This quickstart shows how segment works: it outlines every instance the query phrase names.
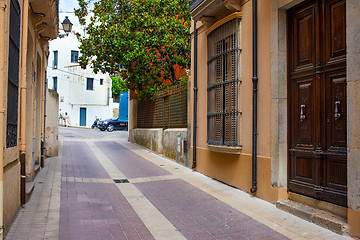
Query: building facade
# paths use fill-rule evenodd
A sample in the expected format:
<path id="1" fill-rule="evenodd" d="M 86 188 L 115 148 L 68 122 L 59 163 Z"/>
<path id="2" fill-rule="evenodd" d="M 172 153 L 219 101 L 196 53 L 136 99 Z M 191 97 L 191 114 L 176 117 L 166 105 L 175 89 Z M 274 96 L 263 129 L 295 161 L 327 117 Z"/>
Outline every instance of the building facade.
<path id="1" fill-rule="evenodd" d="M 55 90 L 59 93 L 59 105 L 60 113 L 64 115 L 67 113 L 69 117 L 71 126 L 78 126 L 91 127 L 96 117 L 104 119 L 111 118 L 114 114 L 114 110 L 119 108 L 119 104 L 113 101 L 111 88 L 112 84 L 111 79 L 108 74 L 99 73 L 95 74 L 91 68 L 81 69 L 77 59 L 81 56 L 79 48 L 80 44 L 74 32 L 64 35 L 50 42 L 50 54 L 48 68 L 48 88 Z M 80 28 L 75 31 L 82 32 Z"/>
<path id="2" fill-rule="evenodd" d="M 360 194 L 359 183 L 360 165 L 359 96 L 360 78 L 359 61 L 355 54 L 360 50 L 355 40 L 359 38 L 360 26 L 360 3 L 356 0 L 265 0 L 256 2 L 245 0 L 193 0 L 191 4 L 191 14 L 194 21 L 192 27 L 192 53 L 191 90 L 189 113 L 194 111 L 194 91 L 197 95 L 197 112 L 189 115 L 192 131 L 194 116 L 197 117 L 195 151 L 193 137 L 191 142 L 193 163 L 197 171 L 243 190 L 272 203 L 285 199 L 303 202 L 313 202 L 316 206 L 329 204 L 330 208 L 336 208 L 347 220 L 351 235 L 360 237 Z"/>
<path id="3" fill-rule="evenodd" d="M 58 33 L 58 1 L 52 0 L 41 1 L 37 0 L 30 1 L 26 0 L 5 0 L 0 3 L 0 53 L 0 146 L 0 239 L 2 239 L 21 204 L 26 201 L 25 185 L 35 177 L 35 173 L 41 168 L 44 160 L 43 148 L 44 132 L 44 104 L 45 80 L 48 52 L 48 40 L 56 38 Z"/>

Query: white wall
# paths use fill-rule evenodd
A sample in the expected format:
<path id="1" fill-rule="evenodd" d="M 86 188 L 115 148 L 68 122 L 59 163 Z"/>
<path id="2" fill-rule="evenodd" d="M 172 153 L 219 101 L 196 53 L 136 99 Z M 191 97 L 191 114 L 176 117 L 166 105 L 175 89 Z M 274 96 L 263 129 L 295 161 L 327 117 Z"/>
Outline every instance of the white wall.
<path id="1" fill-rule="evenodd" d="M 49 65 L 47 69 L 48 88 L 53 89 L 53 77 L 57 77 L 57 91 L 59 94 L 59 108 L 63 114 L 67 112 L 70 118 L 71 125 L 76 126 L 80 126 L 80 108 L 86 108 L 86 126 L 90 127 L 97 116 L 103 119 L 108 118 L 113 116 L 113 108 L 118 108 L 118 104 L 114 104 L 111 95 L 111 80 L 108 74 L 104 74 L 100 73 L 96 74 L 89 68 L 82 70 L 78 63 L 71 63 L 71 50 L 79 51 L 79 55 L 80 57 L 79 43 L 74 33 L 70 33 L 66 36 L 50 41 L 50 48 Z M 54 56 L 53 52 L 57 50 L 58 52 L 58 62 L 57 69 L 52 69 Z M 87 78 L 94 78 L 93 86 L 93 90 L 86 90 Z M 77 28 L 76 32 L 82 32 L 82 28 Z M 100 85 L 100 79 L 103 79 L 103 85 Z"/>
<path id="2" fill-rule="evenodd" d="M 46 92 L 46 112 L 47 118 L 46 116 L 45 131 L 45 151 L 46 157 L 53 157 L 58 155 L 58 114 L 59 102 L 59 95 L 55 91 L 48 89 Z"/>

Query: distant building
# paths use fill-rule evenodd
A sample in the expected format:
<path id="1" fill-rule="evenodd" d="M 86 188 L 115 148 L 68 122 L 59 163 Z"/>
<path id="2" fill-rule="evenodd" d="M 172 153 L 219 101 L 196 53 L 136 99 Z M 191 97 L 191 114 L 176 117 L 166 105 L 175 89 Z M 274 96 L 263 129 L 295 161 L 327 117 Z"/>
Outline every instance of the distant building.
<path id="1" fill-rule="evenodd" d="M 59 93 L 59 105 L 60 113 L 65 114 L 66 111 L 69 116 L 71 126 L 82 126 L 91 127 L 96 117 L 104 119 L 109 118 L 117 114 L 118 103 L 114 104 L 111 89 L 112 84 L 111 79 L 108 74 L 97 73 L 96 75 L 91 68 L 83 69 L 79 66 L 78 59 L 80 56 L 80 52 L 79 48 L 80 44 L 74 33 L 62 36 L 50 42 L 50 52 L 47 77 L 48 81 L 48 88 L 55 90 Z"/>

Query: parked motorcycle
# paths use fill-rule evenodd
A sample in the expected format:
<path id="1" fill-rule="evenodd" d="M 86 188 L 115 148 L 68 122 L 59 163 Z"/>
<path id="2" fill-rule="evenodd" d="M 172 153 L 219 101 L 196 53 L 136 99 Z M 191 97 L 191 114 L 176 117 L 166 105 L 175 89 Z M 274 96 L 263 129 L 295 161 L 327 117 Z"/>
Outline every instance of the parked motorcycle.
<path id="1" fill-rule="evenodd" d="M 100 118 L 97 118 L 97 116 L 91 127 L 93 129 L 97 127 L 98 127 L 98 123 L 100 120 Z"/>

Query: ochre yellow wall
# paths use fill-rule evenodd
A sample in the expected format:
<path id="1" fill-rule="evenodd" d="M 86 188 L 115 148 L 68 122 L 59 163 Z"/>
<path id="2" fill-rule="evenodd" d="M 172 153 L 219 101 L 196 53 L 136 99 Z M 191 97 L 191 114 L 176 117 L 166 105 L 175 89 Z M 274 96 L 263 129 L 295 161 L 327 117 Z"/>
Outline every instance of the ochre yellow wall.
<path id="1" fill-rule="evenodd" d="M 258 32 L 259 36 L 258 47 L 259 54 L 258 67 L 259 86 L 258 101 L 258 155 L 271 157 L 270 140 L 270 112 L 271 108 L 270 83 L 271 72 L 270 55 L 270 1 L 263 1 L 259 6 L 259 13 Z M 239 96 L 241 104 L 241 112 L 242 110 L 240 132 L 241 136 L 242 152 L 246 154 L 251 154 L 252 150 L 252 88 L 253 86 L 252 79 L 252 11 L 251 2 L 247 2 L 242 8 L 243 17 L 241 23 L 241 78 L 242 82 Z M 197 132 L 198 136 L 197 142 L 197 146 L 204 148 L 207 146 L 207 87 L 207 44 L 206 27 L 199 22 L 198 27 L 198 110 L 197 114 L 198 120 Z M 191 76 L 193 80 L 193 64 Z M 192 114 L 190 114 L 190 122 L 192 122 Z M 190 98 L 190 104 L 193 104 L 192 98 Z M 194 86 L 192 82 L 191 88 Z M 193 93 L 190 91 L 192 97 Z"/>
<path id="2" fill-rule="evenodd" d="M 241 28 L 241 87 L 239 96 L 242 114 L 240 118 L 240 139 L 242 147 L 239 155 L 214 152 L 209 149 L 206 142 L 207 136 L 207 38 L 206 33 L 207 27 L 199 20 L 197 24 L 198 34 L 198 77 L 197 146 L 197 163 L 196 170 L 204 174 L 248 192 L 251 188 L 252 176 L 252 166 L 251 162 L 252 148 L 252 22 L 252 1 L 249 0 L 241 8 L 242 15 Z M 273 73 L 277 76 L 271 76 L 272 63 L 277 64 L 278 58 L 274 61 L 271 57 L 271 41 L 275 45 L 285 41 L 283 32 L 286 28 L 286 21 L 282 23 L 278 22 L 280 7 L 282 14 L 287 9 L 301 2 L 296 0 L 263 0 L 258 2 L 258 137 L 258 162 L 257 175 L 258 189 L 256 196 L 271 202 L 281 199 L 287 198 L 287 188 L 272 188 L 271 175 L 271 159 L 275 164 L 272 169 L 278 168 L 277 164 L 282 164 L 281 169 L 286 169 L 286 161 L 279 162 L 279 156 L 271 156 L 271 147 L 274 141 L 283 144 L 286 137 L 282 136 L 282 142 L 275 138 L 271 141 L 271 109 L 276 109 L 271 104 L 271 80 L 275 78 L 273 89 L 277 91 L 287 89 L 276 84 L 286 83 L 286 66 Z M 356 192 L 356 167 L 352 167 L 348 173 L 348 186 L 350 190 L 348 197 L 348 221 L 351 236 L 360 237 L 360 221 L 359 202 L 354 191 Z M 358 10 L 360 5 L 358 0 L 347 0 L 347 17 L 347 44 L 350 49 L 358 49 L 357 39 L 354 34 L 359 27 L 358 21 L 359 17 Z M 348 83 L 357 86 L 359 81 L 355 66 L 358 61 L 357 56 L 349 52 L 347 57 L 348 65 Z M 194 46 L 192 42 L 192 56 L 191 75 L 189 95 L 189 122 L 191 126 L 191 135 L 193 135 L 193 112 Z M 348 164 L 352 166 L 358 166 L 357 161 L 358 144 L 350 144 L 357 141 L 359 133 L 349 135 L 348 141 L 350 152 L 348 156 Z M 354 109 L 358 104 L 355 97 L 356 87 L 348 89 L 348 108 Z M 274 170 L 273 174 L 274 182 L 283 181 L 282 187 L 286 185 L 284 179 L 275 179 L 285 177 Z M 213 18 L 216 22 L 229 15 L 231 11 L 223 11 Z M 271 38 L 271 30 L 275 20 L 276 37 Z M 274 52 L 272 56 L 280 55 L 286 57 L 286 52 Z M 348 117 L 348 126 L 354 126 L 353 118 Z M 191 25 L 192 41 L 194 37 L 194 24 Z M 353 117 L 356 111 L 348 111 Z M 282 121 L 287 118 L 278 114 Z M 284 51 L 286 47 L 274 49 Z M 285 120 L 282 126 L 287 127 Z M 276 93 L 275 96 L 282 96 L 281 94 Z M 286 153 L 282 152 L 277 154 L 285 154 L 286 159 Z M 197 9 L 195 14 L 200 14 Z"/>
<path id="3" fill-rule="evenodd" d="M 241 79 L 242 81 L 239 95 L 242 114 L 240 118 L 241 123 L 240 128 L 240 141 L 242 146 L 241 155 L 215 152 L 208 149 L 207 141 L 207 37 L 206 33 L 207 27 L 198 22 L 198 78 L 197 145 L 197 165 L 196 170 L 204 174 L 248 192 L 249 192 L 252 184 L 252 97 L 253 90 L 252 73 L 252 7 L 251 0 L 242 6 L 241 35 Z M 262 0 L 258 8 L 258 76 L 259 80 L 258 89 L 258 171 L 257 175 L 258 189 L 256 195 L 261 198 L 274 203 L 279 199 L 287 198 L 286 189 L 273 188 L 271 182 L 271 124 L 270 120 L 271 116 L 271 90 L 270 86 L 271 72 L 270 45 L 270 28 L 271 0 Z M 192 126 L 193 120 L 193 116 L 192 112 L 193 106 L 193 92 L 190 91 L 190 108 L 189 121 Z M 194 79 L 194 63 L 192 60 L 192 65 L 191 80 Z M 222 13 L 216 20 L 218 21 L 225 17 Z M 191 81 L 191 91 L 194 83 Z"/>
<path id="4" fill-rule="evenodd" d="M 197 165 L 196 170 L 222 182 L 223 182 L 249 193 L 252 185 L 252 157 L 248 154 L 228 154 L 213 152 L 204 148 L 197 148 Z M 273 188 L 271 184 L 271 159 L 268 157 L 258 157 L 258 171 L 257 175 L 258 189 L 256 193 L 256 196 L 272 203 L 274 203 L 278 200 L 287 198 L 287 190 L 283 189 Z"/>
<path id="5" fill-rule="evenodd" d="M 360 238 L 360 211 L 356 211 L 349 208 L 348 209 L 348 223 L 350 232 L 349 232 L 351 236 L 355 237 Z"/>
<path id="6" fill-rule="evenodd" d="M 20 175 L 19 152 L 19 147 L 17 146 L 9 148 L 6 147 L 6 134 L 7 104 L 8 68 L 9 42 L 9 8 L 1 9 L 2 13 L 0 19 L 0 33 L 3 37 L 2 46 L 0 49 L 0 61 L 5 64 L 0 66 L 0 70 L 2 73 L 0 77 L 1 91 L 3 91 L 2 96 L 0 107 L 5 109 L 4 116 L 4 120 L 0 122 L 0 131 L 3 131 L 0 135 L 2 137 L 0 147 L 0 151 L 2 151 L 2 158 L 0 161 L 0 165 L 3 176 L 0 180 L 2 185 L 0 188 L 1 193 L 0 198 L 0 214 L 2 215 L 0 218 L 0 225 L 5 224 L 5 234 L 8 229 L 12 220 L 20 206 Z M 9 6 L 10 1 L 5 1 L 5 5 Z M 22 6 L 22 1 L 19 1 L 20 6 Z M 1 18 L 5 15 L 5 21 Z M 2 239 L 2 235 L 0 232 L 0 239 Z"/>
<path id="7" fill-rule="evenodd" d="M 20 171 L 20 164 L 18 160 L 16 160 L 10 165 L 4 169 L 4 196 L 3 194 L 4 200 L 4 223 L 3 223 L 6 227 L 6 231 L 7 231 L 9 227 L 11 222 L 17 211 L 20 206 L 20 179 L 19 175 Z"/>

